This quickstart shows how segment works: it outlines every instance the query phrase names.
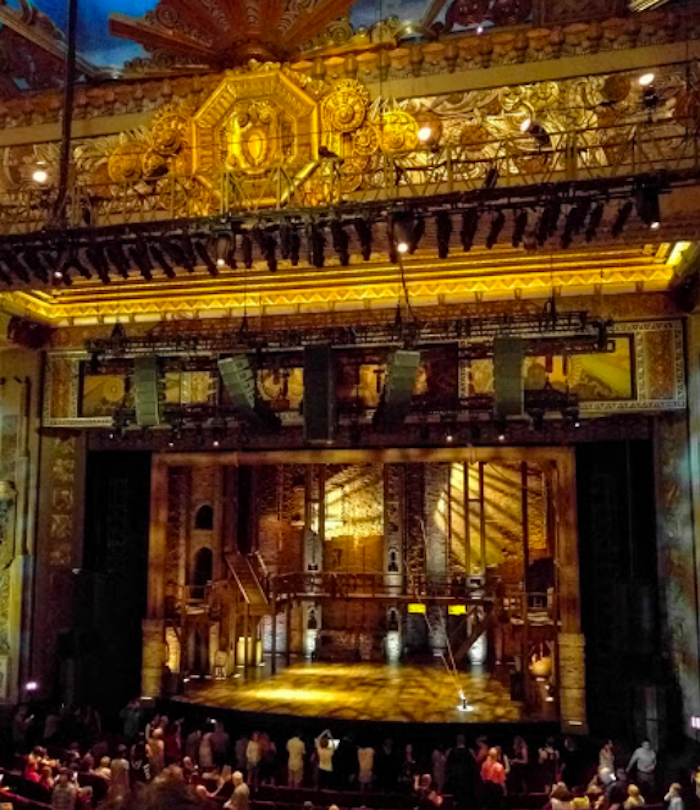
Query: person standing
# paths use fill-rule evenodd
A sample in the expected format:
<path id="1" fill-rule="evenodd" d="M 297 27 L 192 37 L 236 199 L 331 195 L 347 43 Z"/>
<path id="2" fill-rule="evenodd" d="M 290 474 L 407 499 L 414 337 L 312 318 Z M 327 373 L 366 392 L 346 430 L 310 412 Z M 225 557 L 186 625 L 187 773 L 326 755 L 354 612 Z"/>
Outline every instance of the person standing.
<path id="1" fill-rule="evenodd" d="M 485 799 L 485 807 L 489 810 L 501 810 L 505 794 L 506 770 L 504 766 L 500 761 L 499 750 L 494 747 L 489 749 L 486 759 L 481 766 L 481 778 L 484 785 Z"/>
<path id="2" fill-rule="evenodd" d="M 214 763 L 220 770 L 228 761 L 228 757 L 230 749 L 230 737 L 221 721 L 216 721 L 214 730 L 211 736 L 211 744 Z"/>
<path id="3" fill-rule="evenodd" d="M 126 746 L 120 745 L 117 751 L 117 756 L 111 761 L 110 768 L 111 774 L 108 795 L 109 800 L 113 802 L 119 802 L 125 800 L 129 793 L 130 789 L 130 764 L 127 758 L 127 751 Z"/>
<path id="4" fill-rule="evenodd" d="M 357 752 L 359 769 L 358 774 L 359 787 L 361 792 L 370 792 L 373 780 L 373 771 L 375 751 L 371 746 L 366 747 L 360 747 Z"/>
<path id="5" fill-rule="evenodd" d="M 328 730 L 324 730 L 315 741 L 318 764 L 317 785 L 320 789 L 329 789 L 333 787 L 333 756 L 335 749 L 331 732 Z"/>
<path id="6" fill-rule="evenodd" d="M 464 735 L 458 734 L 456 740 L 456 745 L 448 754 L 446 764 L 446 791 L 454 796 L 456 810 L 471 810 L 475 804 L 476 796 L 476 787 L 479 774 L 474 755 L 467 749 Z"/>
<path id="7" fill-rule="evenodd" d="M 296 788 L 302 786 L 304 771 L 304 759 L 306 752 L 306 745 L 297 733 L 293 737 L 289 739 L 286 746 L 288 754 L 288 786 Z"/>
<path id="8" fill-rule="evenodd" d="M 657 757 L 656 753 L 653 749 L 649 740 L 645 739 L 632 755 L 627 767 L 627 773 L 631 776 L 632 769 L 636 767 L 636 783 L 639 787 L 641 791 L 645 793 L 647 799 L 654 794 L 655 784 L 655 773 L 657 762 Z"/>
<path id="9" fill-rule="evenodd" d="M 253 785 L 256 785 L 258 781 L 258 774 L 262 753 L 260 738 L 260 733 L 256 731 L 252 733 L 250 740 L 247 742 L 246 753 L 246 765 L 248 782 Z"/>
<path id="10" fill-rule="evenodd" d="M 442 746 L 438 745 L 433 751 L 431 757 L 431 761 L 432 779 L 436 789 L 439 794 L 443 793 L 445 785 L 446 773 L 446 766 L 447 758 Z"/>

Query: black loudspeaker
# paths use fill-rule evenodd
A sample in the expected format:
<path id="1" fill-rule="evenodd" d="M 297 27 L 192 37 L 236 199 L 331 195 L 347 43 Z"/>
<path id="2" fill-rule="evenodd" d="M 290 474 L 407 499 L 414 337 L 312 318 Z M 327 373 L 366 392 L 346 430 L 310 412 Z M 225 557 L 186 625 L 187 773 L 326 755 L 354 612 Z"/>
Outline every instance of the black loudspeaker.
<path id="1" fill-rule="evenodd" d="M 142 427 L 152 427 L 160 424 L 160 407 L 158 391 L 158 365 L 156 356 L 138 357 L 134 359 L 134 395 L 137 424 Z"/>
<path id="2" fill-rule="evenodd" d="M 218 366 L 222 381 L 234 407 L 243 414 L 251 415 L 254 411 L 256 398 L 255 379 L 247 355 L 237 355 L 233 357 L 218 360 Z"/>
<path id="3" fill-rule="evenodd" d="M 308 346 L 304 347 L 304 394 L 303 407 L 304 425 L 304 440 L 310 443 L 331 444 L 335 434 L 335 402 L 336 398 L 335 381 L 335 373 L 332 350 L 329 344 Z"/>
<path id="4" fill-rule="evenodd" d="M 381 401 L 374 418 L 375 425 L 380 424 L 393 429 L 401 426 L 409 412 L 417 373 L 422 355 L 417 351 L 400 349 L 395 351 L 390 358 L 387 365 L 387 372 Z"/>
<path id="5" fill-rule="evenodd" d="M 523 376 L 524 345 L 522 338 L 506 337 L 499 337 L 494 340 L 494 408 L 496 416 L 502 417 L 522 415 L 524 409 Z"/>

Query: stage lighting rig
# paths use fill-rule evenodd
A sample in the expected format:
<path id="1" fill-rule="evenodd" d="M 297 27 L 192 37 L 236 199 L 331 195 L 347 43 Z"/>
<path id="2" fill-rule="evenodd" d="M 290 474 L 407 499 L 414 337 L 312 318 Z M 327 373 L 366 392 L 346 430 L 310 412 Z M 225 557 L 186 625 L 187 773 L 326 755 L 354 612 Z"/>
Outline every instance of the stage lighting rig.
<path id="1" fill-rule="evenodd" d="M 637 210 L 642 221 L 652 230 L 657 230 L 660 226 L 661 219 L 660 210 L 659 192 L 658 185 L 652 181 L 645 181 L 638 187 L 636 198 Z"/>
<path id="2" fill-rule="evenodd" d="M 161 268 L 166 276 L 171 279 L 175 279 L 176 274 L 172 266 L 161 250 L 157 245 L 151 245 L 151 254 L 156 262 Z"/>
<path id="3" fill-rule="evenodd" d="M 464 211 L 462 215 L 462 226 L 460 235 L 464 251 L 467 252 L 471 250 L 477 232 L 479 220 L 479 212 L 477 208 L 473 207 Z"/>
<path id="4" fill-rule="evenodd" d="M 194 240 L 194 248 L 196 253 L 212 277 L 218 276 L 218 268 L 215 262 L 213 261 L 206 243 L 206 238 L 198 238 Z"/>
<path id="5" fill-rule="evenodd" d="M 528 222 L 528 212 L 524 209 L 517 212 L 514 217 L 514 226 L 512 236 L 512 247 L 518 247 L 523 239 Z"/>
<path id="6" fill-rule="evenodd" d="M 453 228 L 451 215 L 449 211 L 439 211 L 436 216 L 437 233 L 438 253 L 439 258 L 444 259 L 448 257 L 450 248 L 450 241 Z"/>
<path id="7" fill-rule="evenodd" d="M 322 269 L 325 265 L 325 249 L 326 241 L 323 227 L 319 224 L 315 222 L 310 222 L 307 226 L 307 242 L 309 259 L 309 263 L 318 269 Z"/>
<path id="8" fill-rule="evenodd" d="M 241 239 L 241 251 L 244 267 L 247 269 L 251 269 L 253 265 L 253 242 L 250 233 L 247 231 L 243 231 Z"/>
<path id="9" fill-rule="evenodd" d="M 598 202 L 591 210 L 585 234 L 586 241 L 591 242 L 595 237 L 602 221 L 605 206 L 603 202 Z"/>
<path id="10" fill-rule="evenodd" d="M 486 240 L 486 247 L 491 250 L 497 242 L 505 223 L 505 216 L 502 211 L 498 211 L 492 218 L 490 228 Z"/>
<path id="11" fill-rule="evenodd" d="M 152 275 L 153 265 L 148 254 L 148 250 L 142 242 L 137 242 L 127 247 L 127 252 L 133 262 L 138 268 L 143 278 L 149 281 L 152 280 Z"/>
<path id="12" fill-rule="evenodd" d="M 109 274 L 110 266 L 105 254 L 105 250 L 102 244 L 95 242 L 87 248 L 85 252 L 86 260 L 91 264 L 99 278 L 104 283 L 111 283 L 111 278 Z"/>
<path id="13" fill-rule="evenodd" d="M 331 220 L 331 232 L 334 249 L 338 256 L 341 266 L 346 267 L 350 264 L 349 241 L 349 237 L 341 220 L 336 217 Z"/>
<path id="14" fill-rule="evenodd" d="M 364 261 L 369 261 L 371 257 L 373 240 L 372 223 L 371 218 L 365 215 L 356 216 L 354 223 L 355 229 L 361 248 L 361 254 Z"/>
<path id="15" fill-rule="evenodd" d="M 215 245 L 216 261 L 217 267 L 222 268 L 226 266 L 231 252 L 231 245 L 232 237 L 231 233 L 221 232 L 216 235 Z"/>
<path id="16" fill-rule="evenodd" d="M 618 237 L 623 232 L 628 220 L 631 215 L 633 208 L 633 204 L 631 200 L 627 200 L 619 209 L 611 230 L 612 237 Z"/>

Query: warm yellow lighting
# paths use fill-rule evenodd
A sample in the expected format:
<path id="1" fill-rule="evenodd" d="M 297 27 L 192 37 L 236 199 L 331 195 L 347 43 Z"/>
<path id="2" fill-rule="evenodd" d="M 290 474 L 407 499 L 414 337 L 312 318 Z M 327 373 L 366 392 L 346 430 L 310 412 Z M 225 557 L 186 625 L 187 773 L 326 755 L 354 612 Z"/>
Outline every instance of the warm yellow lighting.
<path id="1" fill-rule="evenodd" d="M 408 603 L 408 612 L 415 614 L 426 614 L 426 605 L 419 603 Z"/>
<path id="2" fill-rule="evenodd" d="M 448 614 L 455 616 L 466 615 L 467 610 L 465 605 L 448 605 Z"/>
<path id="3" fill-rule="evenodd" d="M 680 261 L 683 254 L 692 244 L 688 241 L 677 241 L 674 246 L 666 263 L 670 266 L 676 266 Z"/>
<path id="4" fill-rule="evenodd" d="M 32 175 L 32 180 L 38 184 L 45 184 L 48 180 L 48 174 L 46 170 L 41 168 L 37 168 Z"/>
<path id="5" fill-rule="evenodd" d="M 653 83 L 655 79 L 655 75 L 652 71 L 648 73 L 646 73 L 639 77 L 638 82 L 640 86 L 644 87 L 648 87 Z"/>
<path id="6" fill-rule="evenodd" d="M 424 143 L 430 140 L 432 136 L 432 128 L 426 125 L 420 128 L 418 132 L 418 139 Z"/>

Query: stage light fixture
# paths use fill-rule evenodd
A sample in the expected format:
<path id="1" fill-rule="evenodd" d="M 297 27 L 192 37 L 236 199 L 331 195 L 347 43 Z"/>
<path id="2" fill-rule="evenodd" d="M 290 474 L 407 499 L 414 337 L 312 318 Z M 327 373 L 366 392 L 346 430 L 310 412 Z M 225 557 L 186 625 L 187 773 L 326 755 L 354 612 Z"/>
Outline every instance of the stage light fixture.
<path id="1" fill-rule="evenodd" d="M 292 226 L 288 220 L 285 220 L 280 224 L 279 229 L 280 255 L 283 260 L 289 260 L 291 253 L 291 242 Z"/>
<path id="2" fill-rule="evenodd" d="M 277 241 L 273 233 L 263 232 L 263 248 L 262 252 L 268 266 L 268 270 L 271 272 L 276 272 L 278 268 L 277 249 Z"/>
<path id="3" fill-rule="evenodd" d="M 448 257 L 450 248 L 450 241 L 453 228 L 451 214 L 447 211 L 438 211 L 436 218 L 437 232 L 438 254 L 439 258 L 444 259 Z"/>
<path id="4" fill-rule="evenodd" d="M 497 242 L 505 223 L 505 216 L 503 212 L 499 211 L 493 216 L 488 234 L 486 240 L 486 247 L 491 250 Z"/>
<path id="5" fill-rule="evenodd" d="M 655 84 L 655 74 L 652 72 L 648 72 L 639 77 L 638 83 L 642 88 L 642 101 L 645 108 L 649 110 L 653 109 L 658 105 L 659 99 Z"/>
<path id="6" fill-rule="evenodd" d="M 128 247 L 127 252 L 136 266 L 137 266 L 143 278 L 147 280 L 152 280 L 152 274 L 153 266 L 150 260 L 147 249 L 140 241 Z"/>
<path id="7" fill-rule="evenodd" d="M 484 178 L 483 187 L 485 189 L 492 189 L 497 186 L 500 175 L 499 169 L 496 165 L 492 165 L 487 171 Z"/>
<path id="8" fill-rule="evenodd" d="M 471 251 L 478 227 L 479 217 L 479 211 L 475 208 L 469 208 L 463 212 L 462 218 L 461 239 L 463 248 L 465 252 Z"/>
<path id="9" fill-rule="evenodd" d="M 476 27 L 475 32 L 478 36 L 479 35 L 483 34 L 484 30 L 483 24 L 482 26 L 481 24 Z"/>
<path id="10" fill-rule="evenodd" d="M 309 263 L 318 269 L 322 269 L 325 264 L 325 249 L 326 241 L 322 226 L 314 222 L 307 224 L 307 242 L 309 258 Z"/>
<path id="11" fill-rule="evenodd" d="M 230 252 L 231 242 L 231 235 L 228 233 L 221 232 L 216 237 L 215 245 L 216 263 L 219 268 L 226 266 L 228 257 Z"/>
<path id="12" fill-rule="evenodd" d="M 661 217 L 660 212 L 659 190 L 657 185 L 652 182 L 642 183 L 637 192 L 637 209 L 640 217 L 645 224 L 653 230 L 657 230 L 660 226 Z"/>
<path id="13" fill-rule="evenodd" d="M 218 276 L 218 268 L 216 264 L 212 259 L 207 245 L 204 239 L 195 239 L 193 243 L 195 252 L 201 260 L 204 265 L 211 276 L 214 277 Z"/>
<path id="14" fill-rule="evenodd" d="M 151 245 L 150 251 L 155 261 L 161 268 L 168 279 L 175 279 L 176 274 L 172 266 L 168 261 L 161 249 L 156 245 Z"/>
<path id="15" fill-rule="evenodd" d="M 32 175 L 32 179 L 35 183 L 39 185 L 43 185 L 47 183 L 49 178 L 48 172 L 41 165 L 37 165 L 37 168 L 33 171 Z"/>
<path id="16" fill-rule="evenodd" d="M 432 138 L 433 132 L 431 127 L 426 125 L 421 127 L 418 132 L 418 138 L 421 143 L 427 143 Z"/>
<path id="17" fill-rule="evenodd" d="M 335 218 L 331 220 L 331 232 L 334 249 L 338 256 L 341 266 L 346 267 L 350 264 L 349 237 L 343 224 L 339 218 Z"/>
<path id="18" fill-rule="evenodd" d="M 110 261 L 124 279 L 128 279 L 129 275 L 130 263 L 124 254 L 122 246 L 119 242 L 115 241 L 107 246 L 106 251 Z"/>
<path id="19" fill-rule="evenodd" d="M 361 254 L 364 261 L 369 261 L 371 257 L 373 239 L 372 226 L 372 222 L 370 218 L 366 216 L 357 216 L 354 222 L 355 229 L 361 248 Z"/>
<path id="20" fill-rule="evenodd" d="M 611 231 L 612 237 L 617 237 L 622 233 L 633 210 L 633 204 L 631 200 L 627 200 L 620 208 L 612 227 Z"/>
<path id="21" fill-rule="evenodd" d="M 523 134 L 530 135 L 537 144 L 540 149 L 551 147 L 551 137 L 545 127 L 540 122 L 528 117 L 521 123 L 520 130 Z"/>
<path id="22" fill-rule="evenodd" d="M 21 252 L 20 257 L 26 266 L 33 274 L 37 278 L 44 283 L 48 283 L 50 276 L 51 269 L 47 267 L 40 252 L 36 248 L 28 247 Z"/>
<path id="23" fill-rule="evenodd" d="M 1 258 L 13 275 L 26 283 L 29 283 L 30 279 L 28 271 L 19 261 L 14 253 L 10 250 L 3 250 Z"/>
<path id="24" fill-rule="evenodd" d="M 104 283 L 111 283 L 111 279 L 109 275 L 110 265 L 106 257 L 104 247 L 98 243 L 93 243 L 85 251 L 86 260 L 91 264 L 99 278 Z"/>
<path id="25" fill-rule="evenodd" d="M 252 239 L 248 231 L 244 231 L 242 235 L 241 244 L 241 250 L 244 266 L 247 270 L 253 268 L 253 246 Z"/>
<path id="26" fill-rule="evenodd" d="M 522 241 L 528 222 L 528 215 L 527 211 L 523 209 L 516 213 L 514 219 L 514 226 L 512 236 L 512 247 L 518 247 Z"/>
<path id="27" fill-rule="evenodd" d="M 587 242 L 591 242 L 595 237 L 602 221 L 605 206 L 603 202 L 598 202 L 591 211 L 588 221 L 588 225 L 586 229 L 585 236 Z"/>

